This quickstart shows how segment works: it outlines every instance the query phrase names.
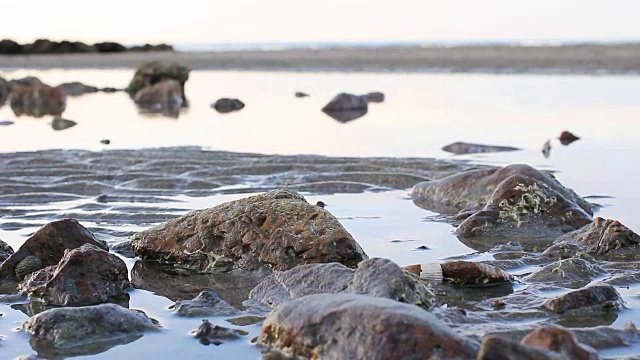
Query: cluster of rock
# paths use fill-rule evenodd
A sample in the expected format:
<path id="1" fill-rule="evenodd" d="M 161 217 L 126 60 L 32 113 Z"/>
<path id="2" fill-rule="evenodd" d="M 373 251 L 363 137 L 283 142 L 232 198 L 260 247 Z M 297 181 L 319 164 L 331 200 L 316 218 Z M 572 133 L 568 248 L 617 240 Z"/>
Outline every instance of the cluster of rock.
<path id="1" fill-rule="evenodd" d="M 181 108 L 187 106 L 188 102 L 184 90 L 186 82 L 189 78 L 190 69 L 179 64 L 156 61 L 150 61 L 142 64 L 138 66 L 132 79 L 125 90 L 131 97 L 142 112 L 159 113 L 172 117 L 177 117 Z"/>
<path id="2" fill-rule="evenodd" d="M 132 52 L 165 51 L 174 51 L 173 47 L 165 44 L 154 45 L 146 44 L 142 46 L 135 46 L 127 47 L 121 44 L 114 42 L 103 42 L 90 45 L 80 42 L 63 41 L 59 42 L 43 39 L 39 39 L 29 44 L 21 44 L 9 39 L 0 40 L 0 55 L 22 55 L 45 54 L 63 54 L 86 53 L 109 53 Z"/>

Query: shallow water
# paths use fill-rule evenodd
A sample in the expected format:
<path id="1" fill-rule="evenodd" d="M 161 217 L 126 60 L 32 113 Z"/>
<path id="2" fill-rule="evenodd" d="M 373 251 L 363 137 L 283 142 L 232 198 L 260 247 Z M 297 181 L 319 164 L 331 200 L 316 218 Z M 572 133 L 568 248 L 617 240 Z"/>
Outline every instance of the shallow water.
<path id="1" fill-rule="evenodd" d="M 540 76 L 510 75 L 282 73 L 193 71 L 186 90 L 191 105 L 177 119 L 141 115 L 125 94 L 92 94 L 70 99 L 64 117 L 79 122 L 75 127 L 57 132 L 46 124 L 51 119 L 15 118 L 8 105 L 0 108 L 0 120 L 15 120 L 13 125 L 0 127 L 0 152 L 26 151 L 56 148 L 96 150 L 177 146 L 200 146 L 212 150 L 273 154 L 314 154 L 337 156 L 431 157 L 468 160 L 482 164 L 528 163 L 537 167 L 556 171 L 559 180 L 582 196 L 597 195 L 606 197 L 590 199 L 604 206 L 595 215 L 619 220 L 636 232 L 640 231 L 635 160 L 640 154 L 638 117 L 640 106 L 634 95 L 640 86 L 640 77 Z M 129 234 L 196 208 L 209 207 L 294 180 L 290 173 L 274 173 L 264 177 L 246 167 L 238 167 L 226 176 L 196 171 L 208 168 L 208 163 L 195 164 L 195 169 L 181 169 L 175 162 L 162 165 L 162 154 L 158 153 L 159 166 L 180 175 L 167 184 L 167 178 L 141 181 L 114 170 L 108 174 L 122 176 L 116 186 L 109 177 L 97 178 L 93 173 L 111 163 L 87 162 L 83 173 L 76 169 L 64 174 L 59 167 L 52 173 L 42 173 L 42 186 L 53 186 L 56 190 L 46 195 L 6 196 L 12 183 L 21 184 L 20 173 L 4 175 L 0 237 L 15 248 L 44 223 L 63 216 L 73 216 L 108 242 L 126 239 Z M 407 198 L 407 189 L 385 186 L 349 187 L 339 192 L 310 187 L 299 188 L 311 203 L 322 199 L 369 255 L 387 257 L 402 265 L 439 261 L 448 257 L 476 253 L 453 236 L 451 225 L 427 220 L 435 214 L 417 207 Z M 207 347 L 190 338 L 189 332 L 199 326 L 200 318 L 181 319 L 167 309 L 173 302 L 144 290 L 132 290 L 130 307 L 144 310 L 163 325 L 163 331 L 91 357 L 110 358 L 142 354 L 162 360 L 183 356 L 194 358 L 211 354 L 251 359 L 260 357 L 258 352 L 248 341 L 260 331 L 257 325 L 247 327 L 252 333 L 243 340 Z M 339 123 L 318 110 L 333 96 L 340 91 L 359 93 L 382 90 L 387 97 L 383 104 L 372 104 L 366 116 L 348 123 Z M 18 71 L 0 74 L 10 79 L 32 74 L 51 84 L 77 80 L 91 85 L 125 87 L 133 71 L 114 70 Z M 1 353 L 8 358 L 33 353 L 24 334 L 13 330 L 28 317 L 6 304 L 0 306 Z M 508 153 L 452 156 L 439 149 L 455 140 L 518 147 L 524 150 Z M 638 319 L 638 285 L 618 289 L 627 305 L 606 323 L 620 329 L 627 321 Z M 238 113 L 219 114 L 208 106 L 220 97 L 238 97 L 247 105 Z M 581 137 L 577 142 L 563 147 L 555 138 L 565 129 Z M 608 357 L 640 353 L 640 349 L 615 349 L 602 352 Z M 97 204 L 94 198 L 102 193 L 121 194 L 105 205 Z M 545 159 L 540 150 L 546 139 L 552 139 L 551 157 Z M 294 91 L 306 91 L 312 97 L 299 99 L 293 97 Z M 470 259 L 489 259 L 491 255 L 475 254 Z M 101 139 L 111 139 L 111 145 L 100 144 Z M 126 170 L 145 172 L 133 165 Z M 197 179 L 212 181 L 208 184 L 193 182 Z M 429 246 L 429 250 L 416 250 L 419 245 Z M 68 162 L 83 156 L 69 155 Z M 213 321 L 224 325 L 224 317 Z M 78 181 L 87 184 L 79 191 Z M 515 268 L 514 273 L 528 271 Z M 71 185 L 64 184 L 66 175 Z"/>

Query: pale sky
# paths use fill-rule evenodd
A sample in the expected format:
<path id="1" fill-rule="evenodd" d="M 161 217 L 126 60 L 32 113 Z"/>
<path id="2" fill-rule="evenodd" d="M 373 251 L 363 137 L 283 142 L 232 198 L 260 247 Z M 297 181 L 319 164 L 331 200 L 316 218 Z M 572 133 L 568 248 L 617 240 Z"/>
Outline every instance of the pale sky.
<path id="1" fill-rule="evenodd" d="M 565 40 L 640 40 L 640 1 L 626 0 L 536 0 L 532 1 L 502 0 L 322 0 L 315 1 L 295 0 L 180 0 L 176 1 L 156 0 L 114 0 L 100 1 L 74 0 L 0 0 L 2 15 L 0 38 L 11 38 L 20 42 L 29 42 L 39 38 L 78 40 L 88 42 L 111 40 L 129 44 L 150 42 L 185 43 L 315 42 L 320 41 L 405 41 L 528 40 L 558 39 Z"/>

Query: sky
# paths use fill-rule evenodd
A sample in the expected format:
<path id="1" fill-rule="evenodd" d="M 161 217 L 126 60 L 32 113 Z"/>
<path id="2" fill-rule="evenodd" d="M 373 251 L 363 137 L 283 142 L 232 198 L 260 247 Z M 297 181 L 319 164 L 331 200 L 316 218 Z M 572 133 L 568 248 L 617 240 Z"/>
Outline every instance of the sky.
<path id="1" fill-rule="evenodd" d="M 529 1 L 507 0 L 276 0 L 127 0 L 94 1 L 78 0 L 0 0 L 3 15 L 0 38 L 10 38 L 19 42 L 29 42 L 39 38 L 82 41 L 90 43 L 109 40 L 129 44 L 166 42 L 171 44 L 194 43 L 322 42 L 413 41 L 433 42 L 444 41 L 548 40 L 640 40 L 640 1 L 624 0 L 541 0 Z"/>

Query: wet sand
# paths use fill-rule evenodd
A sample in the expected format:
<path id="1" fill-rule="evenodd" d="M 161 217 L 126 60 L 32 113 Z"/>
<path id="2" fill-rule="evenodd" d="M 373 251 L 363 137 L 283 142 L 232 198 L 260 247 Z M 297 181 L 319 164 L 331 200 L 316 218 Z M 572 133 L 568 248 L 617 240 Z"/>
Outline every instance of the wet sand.
<path id="1" fill-rule="evenodd" d="M 310 71 L 345 71 L 454 72 L 523 73 L 576 74 L 640 74 L 640 48 L 640 44 L 548 46 L 522 47 L 518 46 L 428 47 L 402 47 L 346 49 L 326 49 L 320 50 L 300 49 L 277 51 L 184 52 L 131 53 L 111 54 L 91 54 L 0 56 L 0 68 L 130 68 L 148 60 L 164 60 L 175 61 L 195 69 L 220 70 Z"/>

